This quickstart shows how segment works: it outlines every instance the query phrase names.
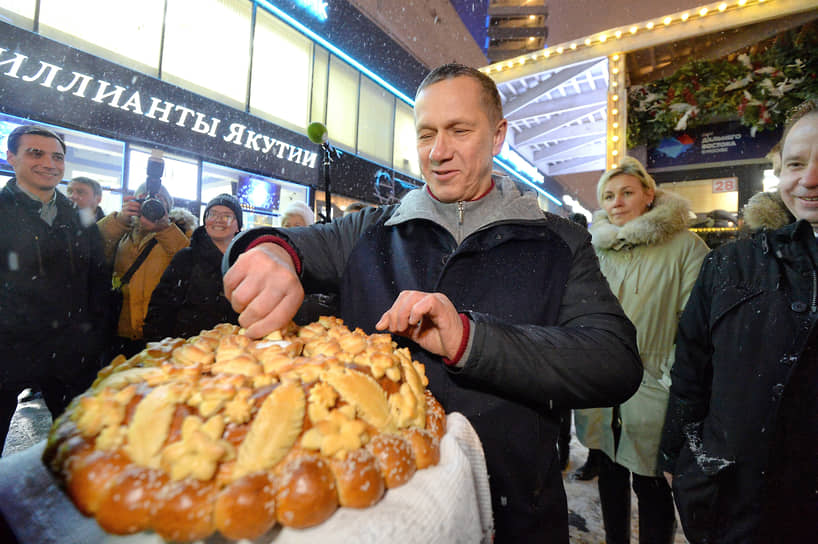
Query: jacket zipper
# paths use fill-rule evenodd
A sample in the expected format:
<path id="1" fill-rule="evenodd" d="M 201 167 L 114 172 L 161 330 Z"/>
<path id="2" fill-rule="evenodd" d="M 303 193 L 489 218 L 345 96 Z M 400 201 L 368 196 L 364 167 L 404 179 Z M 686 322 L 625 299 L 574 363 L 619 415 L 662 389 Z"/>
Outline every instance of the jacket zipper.
<path id="1" fill-rule="evenodd" d="M 463 201 L 458 201 L 457 206 L 458 204 L 458 224 L 461 225 L 463 224 L 464 212 L 465 206 L 465 202 Z"/>
<path id="2" fill-rule="evenodd" d="M 812 287 L 811 306 L 810 308 L 812 313 L 818 312 L 818 272 L 817 274 L 814 268 L 811 271 L 812 283 Z"/>

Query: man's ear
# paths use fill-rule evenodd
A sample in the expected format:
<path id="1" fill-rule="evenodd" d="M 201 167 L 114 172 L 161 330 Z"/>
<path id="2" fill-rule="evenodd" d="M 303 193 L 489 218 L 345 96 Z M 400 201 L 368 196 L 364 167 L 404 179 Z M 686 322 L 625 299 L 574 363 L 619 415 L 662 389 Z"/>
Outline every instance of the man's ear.
<path id="1" fill-rule="evenodd" d="M 495 156 L 501 152 L 505 139 L 507 131 L 508 125 L 507 121 L 504 117 L 496 123 L 493 139 L 492 155 Z"/>

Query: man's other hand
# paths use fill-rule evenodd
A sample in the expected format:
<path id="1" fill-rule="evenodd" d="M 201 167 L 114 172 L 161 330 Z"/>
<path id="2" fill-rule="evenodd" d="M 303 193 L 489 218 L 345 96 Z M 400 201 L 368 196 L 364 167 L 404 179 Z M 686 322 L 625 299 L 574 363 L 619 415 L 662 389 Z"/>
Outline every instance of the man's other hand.
<path id="1" fill-rule="evenodd" d="M 304 292 L 290 256 L 282 247 L 271 243 L 264 243 L 241 254 L 225 275 L 224 280 L 225 293 L 233 308 L 239 315 L 239 324 L 246 329 L 246 335 L 255 338 L 260 338 L 287 325 L 300 307 L 304 298 Z"/>
<path id="2" fill-rule="evenodd" d="M 463 326 L 459 314 L 450 300 L 443 294 L 407 290 L 401 292 L 390 309 L 386 311 L 375 326 L 377 330 L 383 330 L 409 338 L 428 351 L 451 359 L 455 357 L 459 349 L 463 334 Z"/>

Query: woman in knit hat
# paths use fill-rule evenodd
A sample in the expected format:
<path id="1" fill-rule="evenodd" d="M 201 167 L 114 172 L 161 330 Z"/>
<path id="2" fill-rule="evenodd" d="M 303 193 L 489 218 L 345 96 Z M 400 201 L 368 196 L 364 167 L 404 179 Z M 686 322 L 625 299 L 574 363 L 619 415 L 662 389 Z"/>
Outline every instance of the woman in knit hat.
<path id="1" fill-rule="evenodd" d="M 190 246 L 177 253 L 166 270 L 152 296 L 144 326 L 144 333 L 147 340 L 159 340 L 166 337 L 189 337 L 223 322 L 237 323 L 238 317 L 225 297 L 221 271 L 221 263 L 223 255 L 232 240 L 242 227 L 242 210 L 237 198 L 229 194 L 220 194 L 207 204 L 204 215 L 204 225 L 194 231 Z"/>

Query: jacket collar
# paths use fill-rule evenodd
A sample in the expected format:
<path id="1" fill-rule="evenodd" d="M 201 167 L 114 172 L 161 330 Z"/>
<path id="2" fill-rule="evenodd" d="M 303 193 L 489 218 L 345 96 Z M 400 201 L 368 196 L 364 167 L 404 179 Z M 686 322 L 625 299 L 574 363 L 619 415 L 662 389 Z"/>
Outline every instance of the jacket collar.
<path id="1" fill-rule="evenodd" d="M 690 208 L 689 204 L 683 197 L 656 188 L 653 208 L 622 226 L 617 226 L 610 222 L 607 213 L 602 209 L 594 213 L 593 221 L 589 229 L 592 235 L 592 244 L 597 249 L 610 249 L 615 250 L 642 245 L 660 245 L 688 227 Z"/>
<path id="2" fill-rule="evenodd" d="M 386 223 L 387 227 L 419 219 L 425 219 L 444 225 L 457 215 L 458 209 L 462 206 L 464 218 L 472 219 L 473 216 L 484 216 L 483 220 L 478 222 L 485 224 L 508 220 L 524 220 L 531 221 L 544 219 L 536 197 L 532 192 L 521 192 L 514 182 L 503 176 L 494 176 L 494 188 L 479 199 L 466 202 L 441 202 L 430 195 L 425 186 L 408 192 L 403 198 L 391 218 Z"/>
<path id="3" fill-rule="evenodd" d="M 20 188 L 16 181 L 16 177 L 12 177 L 8 181 L 0 193 L 6 198 L 10 198 L 15 204 L 25 207 L 38 214 L 43 204 L 43 202 L 33 198 L 27 193 Z M 70 200 L 57 189 L 56 189 L 52 200 L 57 208 L 58 217 L 67 212 L 69 213 L 74 210 L 74 205 Z"/>
<path id="4" fill-rule="evenodd" d="M 749 229 L 754 231 L 764 228 L 771 230 L 776 230 L 795 222 L 795 217 L 789 212 L 784 203 L 778 190 L 758 193 L 751 197 L 743 209 L 743 215 L 746 225 Z"/>

